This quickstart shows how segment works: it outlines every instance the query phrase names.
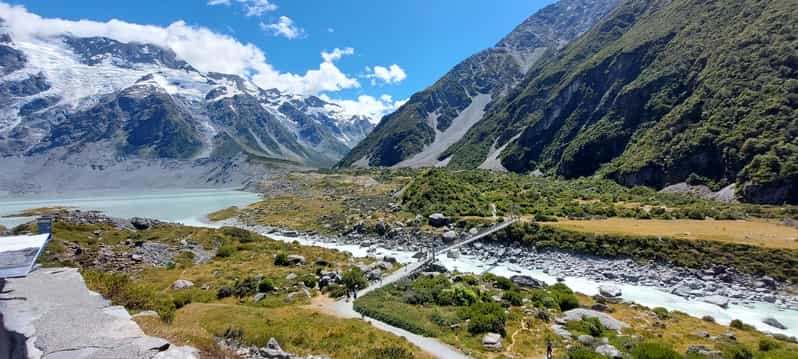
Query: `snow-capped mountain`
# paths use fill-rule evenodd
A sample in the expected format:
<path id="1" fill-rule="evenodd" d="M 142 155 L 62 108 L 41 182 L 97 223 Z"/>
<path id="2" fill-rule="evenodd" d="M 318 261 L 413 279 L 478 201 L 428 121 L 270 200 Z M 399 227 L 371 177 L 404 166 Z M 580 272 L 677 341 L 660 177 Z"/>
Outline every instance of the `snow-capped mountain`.
<path id="1" fill-rule="evenodd" d="M 152 44 L 124 43 L 109 38 L 64 36 L 18 40 L 0 27 L 0 162 L 17 172 L 0 175 L 0 187 L 13 187 L 43 173 L 54 174 L 52 167 L 69 167 L 68 173 L 78 173 L 81 169 L 104 170 L 135 162 L 140 167 L 198 166 L 215 174 L 204 181 L 227 181 L 230 176 L 215 171 L 237 162 L 251 169 L 253 162 L 315 167 L 325 167 L 333 164 L 370 132 L 373 126 L 369 118 L 348 113 L 339 106 L 316 97 L 282 93 L 276 89 L 263 90 L 247 79 L 234 75 L 201 72 L 177 57 L 173 51 Z"/>

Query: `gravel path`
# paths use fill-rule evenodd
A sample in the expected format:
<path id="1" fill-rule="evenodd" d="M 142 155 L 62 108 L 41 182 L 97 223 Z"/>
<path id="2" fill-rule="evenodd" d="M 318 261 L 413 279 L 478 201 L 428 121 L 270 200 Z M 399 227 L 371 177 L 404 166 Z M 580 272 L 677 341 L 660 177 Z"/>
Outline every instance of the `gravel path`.
<path id="1" fill-rule="evenodd" d="M 367 321 L 374 327 L 401 337 L 403 337 L 426 352 L 433 355 L 438 358 L 447 359 L 465 359 L 469 357 L 450 345 L 443 343 L 436 339 L 415 334 L 408 331 L 379 321 L 372 318 L 367 318 Z M 361 314 L 357 312 L 353 309 L 353 301 L 340 300 L 326 305 L 322 309 L 331 314 L 344 318 L 360 318 Z M 404 278 L 405 271 L 411 272 L 420 266 L 421 262 L 415 262 L 399 270 L 384 278 L 382 282 L 378 282 L 358 292 L 360 296 Z"/>

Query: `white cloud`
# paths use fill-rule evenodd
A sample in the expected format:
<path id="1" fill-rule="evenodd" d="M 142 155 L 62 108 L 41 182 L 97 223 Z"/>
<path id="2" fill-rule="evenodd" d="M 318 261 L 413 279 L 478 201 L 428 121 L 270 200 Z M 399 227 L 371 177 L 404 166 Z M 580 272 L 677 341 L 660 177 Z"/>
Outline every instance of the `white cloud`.
<path id="1" fill-rule="evenodd" d="M 29 12 L 22 6 L 13 6 L 0 2 L 0 17 L 6 20 L 6 24 L 15 39 L 22 41 L 36 41 L 40 38 L 55 37 L 67 34 L 81 37 L 100 36 L 107 37 L 123 42 L 134 42 L 149 43 L 172 49 L 181 58 L 200 70 L 236 74 L 250 78 L 259 86 L 265 88 L 276 88 L 282 91 L 301 94 L 317 94 L 324 91 L 334 91 L 361 86 L 357 80 L 344 73 L 332 61 L 322 61 L 317 69 L 311 69 L 302 74 L 280 72 L 267 62 L 266 57 L 262 50 L 252 44 L 244 44 L 229 35 L 220 34 L 206 28 L 191 26 L 182 21 L 177 21 L 165 27 L 135 24 L 115 19 L 105 22 L 85 20 L 75 21 L 51 18 L 44 18 Z"/>
<path id="2" fill-rule="evenodd" d="M 366 70 L 367 74 L 364 77 L 372 79 L 372 84 L 376 84 L 377 80 L 381 81 L 385 83 L 397 83 L 404 80 L 408 77 L 405 72 L 402 68 L 395 64 L 388 66 L 388 68 L 381 66 L 375 66 L 372 68 L 367 67 Z"/>
<path id="3" fill-rule="evenodd" d="M 322 51 L 321 55 L 325 62 L 333 62 L 338 60 L 345 55 L 354 55 L 354 49 L 350 47 L 343 48 L 345 49 L 336 48 L 331 52 Z"/>
<path id="4" fill-rule="evenodd" d="M 334 33 L 335 31 L 335 29 L 330 27 L 331 28 L 327 28 L 327 31 L 330 33 Z"/>
<path id="5" fill-rule="evenodd" d="M 242 5 L 245 11 L 245 16 L 262 16 L 266 12 L 277 10 L 277 4 L 272 3 L 268 0 L 235 0 Z M 219 5 L 224 5 L 228 6 L 232 4 L 232 0 L 208 0 L 207 4 L 210 6 Z"/>
<path id="6" fill-rule="evenodd" d="M 270 24 L 260 23 L 261 29 L 265 31 L 271 31 L 274 36 L 283 36 L 289 39 L 294 39 L 304 34 L 304 30 L 296 25 L 292 19 L 286 16 L 280 16 L 278 22 Z"/>
<path id="7" fill-rule="evenodd" d="M 379 122 L 382 117 L 396 110 L 408 101 L 406 100 L 393 100 L 392 96 L 385 94 L 377 98 L 367 95 L 361 95 L 355 100 L 351 100 L 333 99 L 326 95 L 319 96 L 325 101 L 334 103 L 340 106 L 346 114 L 351 116 L 358 115 L 368 116 L 374 123 Z"/>

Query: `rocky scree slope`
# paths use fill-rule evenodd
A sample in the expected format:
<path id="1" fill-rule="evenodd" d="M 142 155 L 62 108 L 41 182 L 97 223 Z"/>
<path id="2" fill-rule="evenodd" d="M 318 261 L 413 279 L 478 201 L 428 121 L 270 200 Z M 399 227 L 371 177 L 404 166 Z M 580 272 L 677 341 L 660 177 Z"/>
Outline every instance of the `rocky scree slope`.
<path id="1" fill-rule="evenodd" d="M 33 177 L 92 173 L 96 176 L 121 178 L 136 168 L 140 176 L 174 178 L 178 169 L 189 171 L 197 182 L 245 182 L 244 175 L 232 173 L 234 169 L 254 175 L 269 167 L 279 165 L 322 167 L 331 166 L 374 127 L 368 118 L 347 113 L 339 106 L 316 97 L 287 94 L 274 89 L 265 90 L 238 76 L 198 71 L 170 50 L 149 44 L 120 42 L 109 38 L 61 36 L 15 40 L 14 33 L 0 24 L 0 162 L 13 171 L 0 176 L 0 188 L 7 190 L 22 187 Z"/>
<path id="2" fill-rule="evenodd" d="M 531 67 L 542 59 L 555 56 L 568 43 L 589 29 L 617 5 L 618 0 L 562 0 L 539 11 L 531 16 L 493 47 L 482 51 L 461 62 L 429 88 L 412 96 L 408 102 L 395 112 L 383 118 L 375 130 L 342 159 L 338 166 L 385 166 L 416 167 L 446 165 L 444 152 L 450 145 L 458 141 L 471 126 L 482 118 L 485 109 L 493 107 L 493 102 L 514 87 Z"/>

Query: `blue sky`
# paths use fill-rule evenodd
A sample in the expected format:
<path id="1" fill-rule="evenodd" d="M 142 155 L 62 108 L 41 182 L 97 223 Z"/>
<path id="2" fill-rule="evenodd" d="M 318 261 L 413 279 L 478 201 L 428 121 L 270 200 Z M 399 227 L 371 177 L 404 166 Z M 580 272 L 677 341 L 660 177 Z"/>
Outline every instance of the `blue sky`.
<path id="1" fill-rule="evenodd" d="M 129 23 L 166 28 L 178 21 L 185 22 L 184 26 L 195 30 L 205 28 L 215 33 L 229 36 L 242 45 L 252 44 L 265 54 L 265 61 L 278 75 L 261 76 L 258 84 L 264 87 L 273 84 L 306 93 L 325 94 L 334 99 L 355 99 L 362 94 L 376 98 L 389 94 L 394 100 L 406 98 L 431 84 L 454 65 L 471 54 L 494 44 L 520 22 L 553 0 L 514 0 L 492 1 L 464 0 L 413 0 L 393 1 L 339 0 L 335 1 L 279 0 L 191 0 L 176 1 L 158 0 L 116 1 L 97 0 L 28 0 L 6 2 L 12 5 L 22 5 L 29 12 L 47 19 L 58 18 L 73 20 L 89 19 L 102 24 L 114 18 Z M 342 50 L 329 61 L 332 66 L 324 66 L 320 52 L 326 51 L 332 54 L 335 48 Z M 192 59 L 201 64 L 205 61 L 194 54 Z M 308 74 L 307 70 L 319 70 L 318 74 Z M 216 65 L 209 65 L 209 70 L 218 70 Z M 324 84 L 309 84 L 314 81 Z"/>

